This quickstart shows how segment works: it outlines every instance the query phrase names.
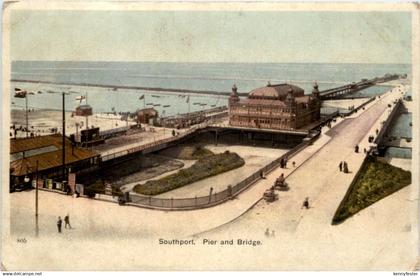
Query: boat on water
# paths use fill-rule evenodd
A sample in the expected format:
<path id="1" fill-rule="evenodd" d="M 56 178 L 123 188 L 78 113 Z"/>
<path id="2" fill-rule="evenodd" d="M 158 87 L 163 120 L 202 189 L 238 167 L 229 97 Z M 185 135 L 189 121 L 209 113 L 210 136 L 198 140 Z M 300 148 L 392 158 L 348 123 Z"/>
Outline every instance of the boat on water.
<path id="1" fill-rule="evenodd" d="M 47 93 L 56 93 L 54 91 L 48 90 L 47 89 Z"/>
<path id="2" fill-rule="evenodd" d="M 42 91 L 39 91 L 36 93 L 41 94 L 42 94 Z"/>
<path id="3" fill-rule="evenodd" d="M 216 105 L 214 104 L 212 105 L 210 106 L 212 107 L 216 107 Z"/>
<path id="4" fill-rule="evenodd" d="M 146 103 L 146 105 L 155 105 L 152 103 Z"/>
<path id="5" fill-rule="evenodd" d="M 153 106 L 161 106 L 161 104 L 153 104 Z"/>
<path id="6" fill-rule="evenodd" d="M 197 102 L 195 103 L 192 104 L 194 105 L 201 105 L 201 103 Z"/>
<path id="7" fill-rule="evenodd" d="M 151 96 L 156 98 L 160 98 L 160 96 L 156 95 L 151 95 Z"/>
<path id="8" fill-rule="evenodd" d="M 15 92 L 14 97 L 19 98 L 25 98 L 27 93 L 27 91 L 19 89 L 20 88 L 15 88 Z"/>
<path id="9" fill-rule="evenodd" d="M 33 92 L 28 92 L 29 95 L 35 95 L 35 93 Z"/>
<path id="10" fill-rule="evenodd" d="M 166 107 L 164 108 L 169 107 L 170 107 L 170 105 L 163 105 L 163 107 Z"/>

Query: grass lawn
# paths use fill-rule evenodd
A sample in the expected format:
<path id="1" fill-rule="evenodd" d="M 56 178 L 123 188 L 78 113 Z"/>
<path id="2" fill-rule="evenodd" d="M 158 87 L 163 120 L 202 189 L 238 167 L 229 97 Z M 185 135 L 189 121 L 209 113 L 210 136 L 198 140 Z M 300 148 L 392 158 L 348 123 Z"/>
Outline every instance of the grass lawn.
<path id="1" fill-rule="evenodd" d="M 142 185 L 136 185 L 133 190 L 137 193 L 148 195 L 157 195 L 195 182 L 205 178 L 219 174 L 242 166 L 246 163 L 238 154 L 227 151 L 220 154 L 213 154 L 209 155 L 205 154 L 205 157 L 200 158 L 196 163 L 187 169 L 183 169 L 175 173 L 157 180 L 150 180 Z"/>
<path id="2" fill-rule="evenodd" d="M 411 183 L 411 172 L 395 167 L 377 159 L 374 157 L 368 156 L 368 158 L 363 166 L 359 175 L 348 191 L 335 214 L 333 220 L 333 224 L 337 224 L 343 222 L 344 220 L 383 198 L 395 192 Z"/>

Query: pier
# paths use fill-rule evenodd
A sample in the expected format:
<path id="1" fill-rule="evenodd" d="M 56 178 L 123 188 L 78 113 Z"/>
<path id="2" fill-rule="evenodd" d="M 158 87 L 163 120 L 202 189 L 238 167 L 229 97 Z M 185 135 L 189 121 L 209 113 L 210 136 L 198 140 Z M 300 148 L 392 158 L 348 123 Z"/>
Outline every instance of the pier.
<path id="1" fill-rule="evenodd" d="M 393 75 L 386 75 L 383 77 L 378 77 L 371 79 L 366 79 L 356 82 L 338 87 L 320 91 L 321 99 L 325 100 L 328 99 L 339 98 L 349 94 L 355 93 L 362 90 L 373 86 L 379 84 L 394 80 L 401 78 L 400 75 L 395 74 Z"/>
<path id="2" fill-rule="evenodd" d="M 203 90 L 181 89 L 158 87 L 146 87 L 142 86 L 120 85 L 97 84 L 85 83 L 60 82 L 52 81 L 26 80 L 27 79 L 12 79 L 11 82 L 18 82 L 40 84 L 67 85 L 106 88 L 114 90 L 122 89 L 147 91 L 154 92 L 162 92 L 178 94 L 187 94 L 210 95 L 214 95 L 228 97 L 230 96 L 231 92 L 225 91 Z M 387 75 L 381 77 L 376 77 L 372 79 L 364 79 L 358 82 L 355 82 L 334 88 L 320 91 L 321 97 L 323 99 L 331 99 L 344 96 L 344 95 L 354 93 L 378 84 L 382 84 L 386 82 L 402 78 L 402 76 L 397 74 Z M 243 92 L 237 94 L 243 98 L 249 94 Z"/>

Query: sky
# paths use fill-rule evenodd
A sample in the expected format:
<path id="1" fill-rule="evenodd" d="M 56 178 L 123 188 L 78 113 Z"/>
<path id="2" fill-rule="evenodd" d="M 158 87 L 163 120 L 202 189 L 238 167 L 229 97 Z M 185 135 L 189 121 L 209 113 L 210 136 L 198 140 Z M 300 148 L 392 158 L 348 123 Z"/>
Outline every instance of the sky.
<path id="1" fill-rule="evenodd" d="M 107 11 L 47 11 L 11 10 L 11 36 L 10 40 L 11 60 L 107 61 L 197 62 L 280 62 L 327 63 L 411 63 L 411 14 L 407 12 L 312 12 L 270 11 Z"/>

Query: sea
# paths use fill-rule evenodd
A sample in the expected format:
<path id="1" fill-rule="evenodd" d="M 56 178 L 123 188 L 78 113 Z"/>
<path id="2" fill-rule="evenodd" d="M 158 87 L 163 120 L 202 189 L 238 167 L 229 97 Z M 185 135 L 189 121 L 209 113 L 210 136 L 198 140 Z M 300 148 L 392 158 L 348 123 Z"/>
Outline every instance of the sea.
<path id="1" fill-rule="evenodd" d="M 80 86 L 76 84 L 148 87 L 158 88 L 198 90 L 222 92 L 229 92 L 234 83 L 238 87 L 238 91 L 246 93 L 256 88 L 270 84 L 285 83 L 294 84 L 303 88 L 307 94 L 311 93 L 313 84 L 316 80 L 321 91 L 330 88 L 366 79 L 383 76 L 388 73 L 407 74 L 411 79 L 411 64 L 352 64 L 308 63 L 177 63 L 155 62 L 80 62 L 58 61 L 13 61 L 11 68 L 11 79 L 16 80 L 43 81 L 55 83 L 66 83 L 66 85 L 42 84 L 23 82 L 11 82 L 11 109 L 22 109 L 25 104 L 24 99 L 13 97 L 15 87 L 34 92 L 28 99 L 29 108 L 40 109 L 61 109 L 62 100 L 60 92 L 68 92 L 65 100 L 67 110 L 74 110 L 81 101 L 76 101 L 76 97 L 82 95 L 87 97 L 87 103 L 92 106 L 94 112 L 132 112 L 147 106 L 152 106 L 165 116 L 173 115 L 227 105 L 227 97 L 218 95 L 198 95 L 194 94 L 181 96 L 173 93 L 126 89 L 115 89 L 103 87 Z M 412 113 L 399 115 L 391 132 L 406 137 L 412 137 L 410 123 L 412 119 Z M 369 97 L 381 94 L 388 90 L 388 86 L 374 86 L 352 95 L 349 97 Z M 393 157 L 411 158 L 411 150 L 391 149 Z"/>

